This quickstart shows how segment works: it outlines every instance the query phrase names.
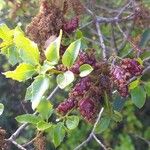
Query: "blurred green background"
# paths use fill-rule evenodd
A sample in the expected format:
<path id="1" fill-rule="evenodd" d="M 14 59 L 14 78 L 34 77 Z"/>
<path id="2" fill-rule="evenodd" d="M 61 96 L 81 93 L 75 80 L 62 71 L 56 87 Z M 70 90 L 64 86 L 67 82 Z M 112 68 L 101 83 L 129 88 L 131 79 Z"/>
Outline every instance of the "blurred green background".
<path id="1" fill-rule="evenodd" d="M 111 127 L 97 137 L 102 140 L 105 145 L 115 150 L 150 150 L 150 146 L 148 142 L 150 139 L 150 100 L 147 99 L 145 106 L 140 110 L 133 105 L 130 101 L 126 101 L 123 109 L 121 112 L 123 115 L 123 119 L 119 124 L 112 123 Z M 4 104 L 5 108 L 4 112 L 2 116 L 0 116 L 0 127 L 4 128 L 7 132 L 8 137 L 17 129 L 18 125 L 15 119 L 17 115 L 25 113 L 27 111 L 32 112 L 31 108 L 29 103 L 23 102 L 26 87 L 28 87 L 29 83 L 24 83 L 26 84 L 16 82 L 9 79 L 5 79 L 3 75 L 0 73 L 0 102 Z M 15 27 L 18 23 L 22 23 L 22 28 L 24 29 L 26 25 L 30 22 L 32 17 L 38 12 L 38 0 L 17 0 L 13 1 L 9 0 L 0 0 L 0 23 L 6 23 L 10 27 Z M 70 132 L 67 136 L 62 144 L 56 149 L 65 150 L 71 150 L 85 140 L 90 132 L 91 126 L 83 121 L 81 121 L 78 128 Z M 111 0 L 105 1 L 99 0 L 97 4 L 117 9 L 125 4 L 125 0 Z M 22 134 L 17 140 L 24 143 L 33 137 L 34 137 L 34 130 L 31 126 L 27 131 Z M 8 63 L 4 56 L 0 55 L 0 72 L 3 72 L 12 68 Z M 101 149 L 97 143 L 92 139 L 82 150 L 99 150 Z M 67 92 L 59 92 L 59 94 L 55 96 L 57 103 L 67 97 Z M 87 38 L 95 39 L 95 35 L 89 33 L 89 28 L 84 28 L 82 31 Z M 104 25 L 102 31 L 109 39 L 109 25 Z M 80 23 L 81 26 L 90 20 L 89 16 L 85 14 Z M 47 149 L 51 150 L 55 149 L 48 136 L 47 140 L 48 144 Z M 140 31 L 142 34 L 143 30 L 138 28 L 131 33 L 137 35 Z M 108 16 L 112 15 L 100 11 L 99 15 L 104 16 L 104 15 Z M 150 0 L 145 0 L 144 3 L 146 6 L 150 6 Z M 128 49 L 128 44 L 126 44 L 125 48 L 121 51 L 126 52 Z M 96 49 L 98 49 L 98 45 L 92 43 L 92 46 Z M 52 83 L 52 90 L 53 88 L 55 83 Z M 12 150 L 17 149 L 14 147 L 12 147 Z M 147 79 L 147 75 L 145 78 Z"/>

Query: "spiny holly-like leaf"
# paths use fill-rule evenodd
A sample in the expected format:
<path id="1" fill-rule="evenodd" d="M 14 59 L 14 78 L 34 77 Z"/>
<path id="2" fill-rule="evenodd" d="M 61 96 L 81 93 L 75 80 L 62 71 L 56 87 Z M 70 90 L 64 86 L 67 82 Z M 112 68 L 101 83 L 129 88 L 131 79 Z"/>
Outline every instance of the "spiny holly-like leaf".
<path id="1" fill-rule="evenodd" d="M 57 64 L 60 58 L 59 52 L 60 48 L 61 41 L 62 35 L 62 30 L 60 30 L 60 33 L 58 38 L 57 38 L 51 43 L 50 44 L 47 48 L 45 52 L 45 55 L 48 61 L 52 62 L 54 65 Z"/>
<path id="2" fill-rule="evenodd" d="M 4 73 L 4 76 L 5 74 L 6 78 L 10 78 L 14 80 L 16 80 L 20 82 L 24 81 L 32 77 L 34 73 L 35 74 L 36 73 L 35 68 L 35 67 L 29 64 L 23 63 L 21 64 L 13 71 L 9 71 Z"/>
<path id="3" fill-rule="evenodd" d="M 36 44 L 32 41 L 25 37 L 23 33 L 18 31 L 17 30 L 14 34 L 14 42 L 19 51 L 20 56 L 23 61 L 30 64 L 35 65 L 39 64 L 39 62 L 40 54 L 38 49 L 37 44 Z"/>
<path id="4" fill-rule="evenodd" d="M 58 147 L 61 143 L 63 140 L 65 136 L 65 131 L 64 124 L 60 122 L 61 123 L 56 124 L 58 125 L 53 126 L 51 133 L 53 144 L 54 142 L 55 147 Z"/>
<path id="5" fill-rule="evenodd" d="M 41 121 L 41 118 L 40 117 L 33 114 L 25 114 L 23 115 L 17 116 L 16 119 L 18 122 L 23 123 L 27 123 L 36 124 Z"/>
<path id="6" fill-rule="evenodd" d="M 32 100 L 31 98 L 32 106 L 33 111 L 36 107 L 37 109 L 37 107 L 42 99 L 42 98 L 49 87 L 49 78 L 47 76 L 41 75 L 37 77 L 36 78 L 32 84 Z"/>
<path id="7" fill-rule="evenodd" d="M 37 128 L 39 131 L 43 131 L 51 127 L 53 125 L 44 121 L 42 121 L 37 123 Z"/>
<path id="8" fill-rule="evenodd" d="M 57 83 L 60 88 L 63 89 L 73 82 L 74 80 L 74 74 L 70 71 L 68 71 L 63 74 L 59 74 L 57 77 Z"/>
<path id="9" fill-rule="evenodd" d="M 80 39 L 78 40 L 77 40 L 69 45 L 69 46 L 66 50 L 62 58 L 62 62 L 64 65 L 64 66 L 69 68 L 73 65 L 76 60 L 78 56 L 81 45 L 81 39 Z"/>
<path id="10" fill-rule="evenodd" d="M 53 107 L 51 103 L 49 103 L 51 102 L 45 99 L 43 99 L 40 103 L 37 108 L 37 112 L 39 112 L 39 113 L 44 120 L 48 121 L 49 117 L 52 115 L 53 111 Z"/>
<path id="11" fill-rule="evenodd" d="M 66 125 L 69 130 L 73 130 L 74 129 L 78 126 L 79 122 L 79 117 L 77 116 L 68 116 L 66 121 Z"/>
<path id="12" fill-rule="evenodd" d="M 131 90 L 131 99 L 134 104 L 139 108 L 142 108 L 144 106 L 146 99 L 146 93 L 143 87 L 141 86 L 139 86 Z"/>
<path id="13" fill-rule="evenodd" d="M 1 102 L 0 104 L 0 115 L 2 115 L 4 110 L 4 106 Z"/>
<path id="14" fill-rule="evenodd" d="M 84 65 L 80 66 L 79 71 L 80 69 L 80 77 L 84 77 L 90 74 L 93 70 L 92 66 L 88 64 L 82 64 Z"/>

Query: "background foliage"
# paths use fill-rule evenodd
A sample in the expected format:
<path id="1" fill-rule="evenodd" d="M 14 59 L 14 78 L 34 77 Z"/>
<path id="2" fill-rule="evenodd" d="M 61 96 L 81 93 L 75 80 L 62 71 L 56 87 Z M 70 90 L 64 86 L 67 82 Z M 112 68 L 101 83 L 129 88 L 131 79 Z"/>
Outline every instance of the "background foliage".
<path id="1" fill-rule="evenodd" d="M 119 104 L 125 107 L 120 111 L 124 119 L 117 124 L 112 123 L 110 127 L 105 130 L 105 128 L 107 125 L 107 121 L 104 121 L 103 127 L 105 131 L 99 134 L 99 139 L 101 139 L 106 146 L 110 147 L 115 150 L 126 150 L 128 147 L 128 150 L 146 150 L 150 149 L 150 142 L 148 142 L 150 139 L 150 109 L 149 111 L 150 103 L 149 98 L 147 98 L 144 107 L 141 109 L 139 109 L 133 105 L 131 101 L 125 101 L 124 104 Z M 0 116 L 0 126 L 7 130 L 7 134 L 8 138 L 18 127 L 18 124 L 15 119 L 15 117 L 26 112 L 33 113 L 29 103 L 22 101 L 25 96 L 25 90 L 29 85 L 31 83 L 19 83 L 10 79 L 5 79 L 4 75 L 0 74 L 0 102 L 4 104 L 5 108 L 4 112 L 2 116 Z M 0 23 L 6 22 L 9 27 L 14 28 L 18 23 L 22 23 L 22 28 L 24 29 L 26 25 L 30 22 L 31 18 L 37 13 L 38 9 L 38 2 L 35 0 L 18 0 L 13 2 L 8 0 L 0 0 Z M 61 146 L 57 148 L 61 150 L 72 149 L 81 143 L 88 135 L 92 127 L 92 126 L 83 121 L 80 121 L 79 126 L 75 129 L 70 131 Z M 99 48 L 97 42 L 97 37 L 91 27 L 87 27 L 82 30 L 83 34 L 86 38 L 86 41 L 89 41 L 88 45 L 93 46 L 96 50 L 99 55 Z M 116 10 L 123 6 L 126 2 L 123 0 L 114 0 L 104 1 L 98 0 L 97 2 L 101 8 L 101 6 L 114 8 Z M 35 136 L 33 131 L 35 130 L 32 126 L 27 129 L 29 132 L 24 132 L 22 136 L 16 140 L 21 143 L 26 143 L 30 139 Z M 15 68 L 9 65 L 5 57 L 0 54 L 0 72 L 4 72 L 13 68 Z M 147 34 L 150 36 L 149 29 L 141 29 L 140 27 L 136 26 L 134 30 L 130 33 L 133 37 L 137 37 L 138 35 Z M 55 106 L 67 96 L 67 91 L 60 91 L 52 100 Z M 86 150 L 100 149 L 98 144 L 93 140 L 91 140 L 86 147 L 82 148 Z M 118 55 L 123 56 L 128 55 L 130 47 L 130 43 L 126 43 Z M 109 38 L 111 30 L 111 26 L 106 24 L 107 25 L 102 26 L 102 31 L 107 39 Z M 81 26 L 90 21 L 89 15 L 85 14 L 80 23 L 80 27 Z M 100 16 L 110 16 L 112 17 L 110 13 L 104 13 L 108 10 L 102 11 L 97 10 Z M 147 39 L 141 39 L 141 43 L 146 47 L 148 47 L 150 43 Z M 54 145 L 48 140 L 47 149 L 55 149 Z M 51 78 L 51 91 L 55 86 L 55 81 Z M 150 7 L 150 3 L 149 0 L 143 1 L 145 6 Z M 146 82 L 150 76 L 150 71 L 143 78 Z M 148 52 L 142 56 L 145 57 L 150 56 L 150 52 Z M 49 134 L 47 139 L 52 139 Z M 89 28 L 91 28 L 91 32 L 89 32 Z M 16 149 L 14 146 L 12 149 Z M 119 101 L 120 96 L 117 100 Z M 118 43 L 121 41 L 117 41 Z"/>

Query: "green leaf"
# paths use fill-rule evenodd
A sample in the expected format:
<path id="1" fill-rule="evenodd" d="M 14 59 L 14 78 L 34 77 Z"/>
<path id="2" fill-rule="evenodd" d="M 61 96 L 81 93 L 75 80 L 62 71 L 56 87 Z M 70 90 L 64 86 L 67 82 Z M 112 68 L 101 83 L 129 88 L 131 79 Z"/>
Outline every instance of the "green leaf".
<path id="1" fill-rule="evenodd" d="M 46 76 L 41 76 L 43 75 L 36 77 L 36 79 L 34 81 L 32 85 L 32 92 L 33 90 L 32 95 L 32 100 L 31 98 L 32 106 L 33 111 L 36 107 L 37 109 L 37 107 L 42 99 L 42 98 L 49 87 L 49 78 Z"/>
<path id="2" fill-rule="evenodd" d="M 99 134 L 106 130 L 109 126 L 111 118 L 107 116 L 106 117 L 102 117 L 98 123 L 96 128 L 95 131 L 96 134 Z"/>
<path id="3" fill-rule="evenodd" d="M 91 66 L 88 64 L 82 64 L 84 65 L 80 66 L 79 71 L 80 69 L 80 77 L 84 77 L 90 74 L 93 70 L 92 66 Z"/>
<path id="4" fill-rule="evenodd" d="M 53 107 L 51 103 L 47 100 L 43 99 L 40 103 L 37 108 L 37 113 L 38 111 L 41 116 L 42 116 L 43 120 L 49 121 L 48 120 L 51 115 L 52 115 L 53 111 Z"/>
<path id="5" fill-rule="evenodd" d="M 146 92 L 149 97 L 150 95 L 150 82 L 145 82 L 144 87 Z"/>
<path id="6" fill-rule="evenodd" d="M 1 102 L 0 104 L 0 115 L 2 115 L 4 110 L 4 106 Z"/>
<path id="7" fill-rule="evenodd" d="M 41 68 L 39 73 L 42 74 L 44 74 L 48 71 L 55 68 L 52 63 L 48 62 L 49 61 L 44 61 L 44 63 L 42 67 Z"/>
<path id="8" fill-rule="evenodd" d="M 64 124 L 60 122 L 61 123 L 56 124 L 58 125 L 53 126 L 52 133 L 51 133 L 53 144 L 54 142 L 55 147 L 58 147 L 61 143 L 63 140 L 65 136 L 65 131 Z"/>
<path id="9" fill-rule="evenodd" d="M 142 108 L 144 106 L 146 99 L 146 93 L 142 86 L 139 86 L 131 90 L 131 99 L 134 104 L 139 108 Z"/>
<path id="10" fill-rule="evenodd" d="M 81 40 L 79 40 L 81 39 L 77 40 L 69 45 L 69 46 L 66 50 L 63 56 L 62 57 L 62 62 L 64 65 L 64 66 L 69 68 L 73 65 L 76 60 L 78 56 L 81 45 Z"/>
<path id="11" fill-rule="evenodd" d="M 1 53 L 6 56 L 10 64 L 14 66 L 15 65 L 20 62 L 21 62 L 21 61 L 17 48 L 13 45 L 12 44 L 7 46 L 6 46 L 1 49 Z"/>
<path id="12" fill-rule="evenodd" d="M 70 71 L 68 71 L 62 74 L 59 74 L 57 77 L 57 83 L 60 88 L 63 89 L 73 82 L 74 80 L 74 74 Z"/>
<path id="13" fill-rule="evenodd" d="M 113 109 L 117 111 L 121 111 L 123 108 L 125 103 L 125 99 L 124 99 L 121 97 L 117 95 L 114 99 L 113 104 Z"/>
<path id="14" fill-rule="evenodd" d="M 141 65 L 143 66 L 143 60 L 139 57 L 135 60 L 138 61 L 140 64 Z"/>
<path id="15" fill-rule="evenodd" d="M 74 129 L 78 126 L 79 122 L 79 117 L 77 116 L 68 116 L 66 121 L 66 125 L 69 130 L 73 130 Z"/>
<path id="16" fill-rule="evenodd" d="M 38 49 L 37 44 L 36 44 L 32 41 L 25 37 L 23 33 L 18 31 L 16 31 L 14 35 L 14 42 L 16 46 L 19 50 L 19 53 L 22 60 L 26 63 L 32 64 L 33 65 L 37 65 L 39 64 L 40 54 Z"/>
<path id="17" fill-rule="evenodd" d="M 4 76 L 5 74 L 6 78 L 10 78 L 14 80 L 16 80 L 20 82 L 24 81 L 30 78 L 36 73 L 35 68 L 35 67 L 29 64 L 23 63 L 21 64 L 13 71 L 9 71 L 4 73 Z"/>
<path id="18" fill-rule="evenodd" d="M 33 114 L 25 114 L 23 115 L 18 116 L 15 118 L 18 122 L 23 123 L 27 123 L 36 124 L 41 121 L 41 118 L 40 117 Z"/>
<path id="19" fill-rule="evenodd" d="M 60 30 L 60 33 L 58 38 L 51 43 L 50 44 L 47 48 L 45 52 L 45 55 L 48 61 L 52 62 L 54 65 L 57 64 L 60 58 L 59 53 L 61 41 L 62 35 L 62 30 Z"/>
<path id="20" fill-rule="evenodd" d="M 0 38 L 4 41 L 11 41 L 13 36 L 12 35 L 12 31 L 8 28 L 6 24 L 1 24 L 0 27 Z"/>
<path id="21" fill-rule="evenodd" d="M 39 131 L 43 131 L 51 127 L 53 125 L 44 121 L 42 121 L 37 123 L 37 128 Z"/>
<path id="22" fill-rule="evenodd" d="M 25 101 L 31 100 L 32 98 L 32 85 L 31 85 L 27 88 L 25 96 Z"/>
<path id="23" fill-rule="evenodd" d="M 140 84 L 140 80 L 138 79 L 134 81 L 129 84 L 129 88 L 130 90 L 135 88 Z"/>
<path id="24" fill-rule="evenodd" d="M 83 34 L 81 30 L 77 29 L 76 33 L 75 34 L 76 39 L 80 39 L 83 38 Z"/>
<path id="25" fill-rule="evenodd" d="M 114 114 L 112 116 L 113 120 L 117 122 L 123 121 L 122 120 L 122 114 L 120 112 L 116 111 L 114 111 Z"/>
<path id="26" fill-rule="evenodd" d="M 144 47 L 145 47 L 148 42 L 149 40 L 150 42 L 150 29 L 146 29 L 142 35 L 142 36 L 139 46 Z"/>

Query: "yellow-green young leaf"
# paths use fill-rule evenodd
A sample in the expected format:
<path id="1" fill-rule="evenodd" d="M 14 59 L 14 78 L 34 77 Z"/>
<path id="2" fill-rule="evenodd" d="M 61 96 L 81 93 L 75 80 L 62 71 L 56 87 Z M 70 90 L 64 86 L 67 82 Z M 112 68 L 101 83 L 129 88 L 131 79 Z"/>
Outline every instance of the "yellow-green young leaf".
<path id="1" fill-rule="evenodd" d="M 30 78 L 36 73 L 35 68 L 35 67 L 29 64 L 23 63 L 21 64 L 13 71 L 9 71 L 4 73 L 4 76 L 5 74 L 6 78 L 10 78 L 14 80 L 16 80 L 20 82 L 24 81 Z"/>
<path id="2" fill-rule="evenodd" d="M 33 114 L 26 114 L 18 116 L 15 118 L 18 122 L 23 123 L 27 123 L 36 124 L 41 121 L 43 120 L 40 118 L 40 117 Z"/>
<path id="3" fill-rule="evenodd" d="M 13 44 L 2 48 L 1 51 L 2 54 L 6 56 L 10 64 L 13 66 L 20 62 L 21 62 L 21 60 L 17 49 Z"/>
<path id="4" fill-rule="evenodd" d="M 1 116 L 4 110 L 4 106 L 1 102 L 0 105 L 0 114 Z"/>
<path id="5" fill-rule="evenodd" d="M 79 71 L 80 69 L 80 77 L 84 77 L 90 74 L 93 70 L 92 66 L 91 66 L 88 64 L 82 64 L 84 65 L 80 66 Z"/>
<path id="6" fill-rule="evenodd" d="M 74 74 L 70 71 L 68 71 L 63 74 L 59 74 L 57 77 L 57 83 L 60 88 L 63 89 L 73 82 L 74 80 Z"/>
<path id="7" fill-rule="evenodd" d="M 47 76 L 41 75 L 37 77 L 36 78 L 32 84 L 32 100 L 31 98 L 32 105 L 32 109 L 35 110 L 38 106 L 40 102 L 42 99 L 42 98 L 49 87 L 50 81 L 49 83 L 49 78 Z"/>
<path id="8" fill-rule="evenodd" d="M 140 84 L 140 80 L 138 79 L 134 81 L 129 84 L 129 88 L 130 90 L 135 88 Z"/>
<path id="9" fill-rule="evenodd" d="M 141 64 L 139 65 L 143 65 L 143 61 L 139 56 L 136 60 Z"/>
<path id="10" fill-rule="evenodd" d="M 139 108 L 142 108 L 144 106 L 146 99 L 146 93 L 143 87 L 141 86 L 137 86 L 137 87 L 131 90 L 131 99 L 134 104 Z"/>
<path id="11" fill-rule="evenodd" d="M 62 30 L 60 30 L 60 33 L 58 38 L 57 38 L 51 43 L 50 44 L 47 48 L 45 52 L 45 55 L 48 61 L 52 62 L 54 65 L 57 64 L 60 58 L 59 52 L 60 48 L 61 41 L 62 35 Z"/>
<path id="12" fill-rule="evenodd" d="M 66 121 L 66 125 L 69 130 L 73 130 L 74 129 L 78 126 L 79 122 L 79 117 L 77 116 L 68 116 Z"/>
<path id="13" fill-rule="evenodd" d="M 37 127 L 37 128 L 39 131 L 43 131 L 51 127 L 53 125 L 44 121 L 40 121 L 42 122 L 38 122 Z"/>
<path id="14" fill-rule="evenodd" d="M 13 35 L 11 30 L 8 28 L 6 24 L 1 24 L 0 27 L 0 37 L 3 41 L 7 41 L 7 42 L 12 40 L 13 36 L 11 35 Z"/>
<path id="15" fill-rule="evenodd" d="M 40 64 L 39 63 L 40 54 L 38 49 L 37 44 L 25 37 L 23 33 L 18 31 L 17 30 L 14 34 L 14 42 L 16 46 L 19 50 L 19 52 L 21 59 L 26 63 L 28 63 L 34 65 Z"/>
<path id="16" fill-rule="evenodd" d="M 63 56 L 62 57 L 62 62 L 64 66 L 69 68 L 73 65 L 77 58 L 81 47 L 81 39 L 77 40 L 69 45 L 69 46 L 66 50 Z"/>

